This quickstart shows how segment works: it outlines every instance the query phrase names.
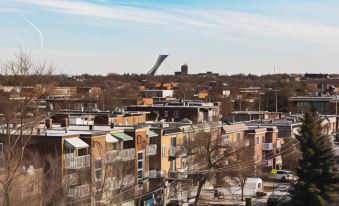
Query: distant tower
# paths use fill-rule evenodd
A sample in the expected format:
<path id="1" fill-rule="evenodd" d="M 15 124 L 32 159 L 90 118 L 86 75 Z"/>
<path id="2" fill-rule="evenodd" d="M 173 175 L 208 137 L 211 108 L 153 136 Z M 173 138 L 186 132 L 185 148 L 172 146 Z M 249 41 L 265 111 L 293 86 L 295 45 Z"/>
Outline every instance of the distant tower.
<path id="1" fill-rule="evenodd" d="M 188 66 L 189 65 L 185 64 L 181 66 L 181 75 L 183 76 L 187 76 L 188 74 Z"/>
<path id="2" fill-rule="evenodd" d="M 147 72 L 147 75 L 154 76 L 158 69 L 162 63 L 168 56 L 169 55 L 159 55 L 154 66 Z"/>

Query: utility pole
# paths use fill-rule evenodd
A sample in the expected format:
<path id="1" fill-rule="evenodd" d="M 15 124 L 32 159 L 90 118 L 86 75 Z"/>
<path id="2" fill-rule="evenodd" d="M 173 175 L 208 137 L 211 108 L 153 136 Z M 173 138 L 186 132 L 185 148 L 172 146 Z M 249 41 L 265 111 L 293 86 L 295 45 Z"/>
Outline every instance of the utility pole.
<path id="1" fill-rule="evenodd" d="M 335 110 L 336 112 L 336 116 L 338 116 L 338 104 L 337 106 L 338 102 L 338 96 L 337 92 L 335 92 L 336 98 L 336 105 L 335 103 L 336 110 Z"/>
<path id="2" fill-rule="evenodd" d="M 277 92 L 281 90 L 273 90 L 271 91 L 275 91 L 275 112 L 278 112 L 278 104 L 277 100 L 278 100 Z"/>
<path id="3" fill-rule="evenodd" d="M 259 120 L 261 120 L 261 113 L 260 115 L 261 111 L 261 99 L 260 95 L 264 94 L 266 93 L 260 93 L 258 89 L 258 92 L 259 96 L 258 94 L 259 98 L 258 96 L 259 104 Z"/>

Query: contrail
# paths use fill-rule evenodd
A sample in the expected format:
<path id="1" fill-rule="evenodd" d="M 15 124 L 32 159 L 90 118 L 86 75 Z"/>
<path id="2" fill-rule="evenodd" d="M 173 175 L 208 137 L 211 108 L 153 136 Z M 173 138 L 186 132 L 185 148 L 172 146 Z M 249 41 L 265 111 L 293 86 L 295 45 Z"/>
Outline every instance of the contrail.
<path id="1" fill-rule="evenodd" d="M 22 17 L 33 29 L 39 33 L 40 39 L 40 49 L 43 49 L 43 35 L 40 29 L 37 29 L 39 28 L 35 25 L 28 19 L 24 17 Z"/>

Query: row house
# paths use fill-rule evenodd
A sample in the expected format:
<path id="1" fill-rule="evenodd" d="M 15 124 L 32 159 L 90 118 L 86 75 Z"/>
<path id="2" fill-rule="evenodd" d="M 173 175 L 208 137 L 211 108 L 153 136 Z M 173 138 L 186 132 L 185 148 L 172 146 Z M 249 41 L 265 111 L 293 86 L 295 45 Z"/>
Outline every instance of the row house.
<path id="1" fill-rule="evenodd" d="M 232 111 L 231 114 L 230 121 L 233 122 L 254 121 L 252 120 L 276 120 L 281 119 L 282 115 L 282 113 L 281 112 L 277 112 L 259 111 Z"/>
<path id="2" fill-rule="evenodd" d="M 114 125 L 121 126 L 131 126 L 141 124 L 147 121 L 146 117 L 147 117 L 148 112 L 128 111 L 122 112 L 61 112 L 54 114 L 51 118 L 53 124 L 61 124 L 65 126 L 68 125 L 108 125 L 114 127 Z"/>
<path id="3" fill-rule="evenodd" d="M 89 125 L 62 127 L 54 125 L 52 128 L 48 128 L 33 137 L 30 146 L 31 149 L 37 151 L 42 155 L 47 154 L 55 155 L 59 159 L 61 179 L 60 184 L 64 192 L 64 202 L 76 202 L 80 204 L 85 204 L 93 202 L 99 203 L 103 205 L 109 205 L 113 202 L 122 201 L 133 196 L 135 192 L 131 190 L 123 196 L 118 194 L 134 186 L 137 180 L 135 174 L 135 157 L 134 138 L 125 133 L 123 129 Z"/>
<path id="4" fill-rule="evenodd" d="M 53 87 L 46 98 L 46 105 L 47 109 L 51 111 L 59 110 L 66 110 L 87 111 L 97 111 L 100 100 L 102 93 L 101 88 L 97 87 Z"/>
<path id="5" fill-rule="evenodd" d="M 165 103 L 149 105 L 131 105 L 127 107 L 127 111 L 140 111 L 149 112 L 148 116 L 148 120 L 153 121 L 165 120 L 169 122 L 177 122 L 186 119 L 190 120 L 194 123 L 207 122 L 220 119 L 220 105 L 217 103 L 190 102 L 189 102 L 174 102 L 170 103 Z"/>
<path id="6" fill-rule="evenodd" d="M 280 154 L 281 142 L 278 138 L 278 129 L 275 127 L 267 127 L 253 126 L 249 126 L 243 123 L 237 123 L 231 124 L 223 125 L 223 136 L 224 140 L 230 144 L 233 144 L 237 147 L 243 147 L 247 152 L 246 156 L 251 156 L 254 158 L 249 158 L 249 160 L 253 160 L 253 162 L 257 163 L 257 169 L 259 169 L 259 166 L 263 166 L 265 172 L 269 171 L 273 168 L 281 168 L 282 164 L 282 160 Z M 260 170 L 255 170 L 253 175 L 260 175 Z"/>

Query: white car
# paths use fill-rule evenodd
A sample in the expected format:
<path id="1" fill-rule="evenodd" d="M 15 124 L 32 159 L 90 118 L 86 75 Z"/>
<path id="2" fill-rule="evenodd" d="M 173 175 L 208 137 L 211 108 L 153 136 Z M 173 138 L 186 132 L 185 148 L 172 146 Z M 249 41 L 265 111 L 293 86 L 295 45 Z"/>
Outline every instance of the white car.
<path id="1" fill-rule="evenodd" d="M 287 180 L 295 180 L 296 178 L 291 171 L 287 170 L 277 170 L 277 173 L 275 174 L 270 174 L 269 177 L 276 180 L 286 181 Z"/>

